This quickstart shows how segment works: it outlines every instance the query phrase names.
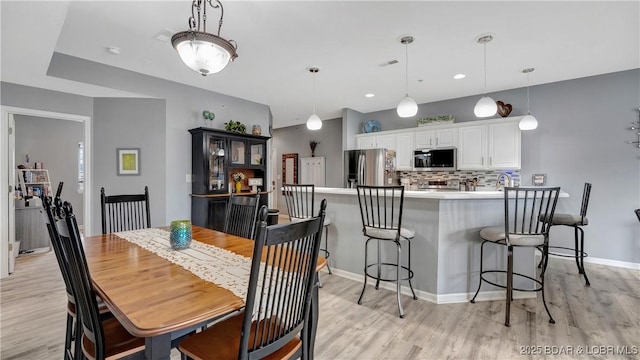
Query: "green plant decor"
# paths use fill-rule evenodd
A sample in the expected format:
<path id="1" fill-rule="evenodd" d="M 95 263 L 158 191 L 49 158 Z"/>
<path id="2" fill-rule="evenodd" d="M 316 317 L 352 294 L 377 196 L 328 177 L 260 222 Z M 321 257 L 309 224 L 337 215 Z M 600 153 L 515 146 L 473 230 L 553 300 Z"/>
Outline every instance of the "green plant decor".
<path id="1" fill-rule="evenodd" d="M 246 132 L 246 125 L 241 123 L 242 122 L 231 120 L 228 121 L 230 122 L 225 123 L 225 130 L 233 132 L 245 134 Z"/>

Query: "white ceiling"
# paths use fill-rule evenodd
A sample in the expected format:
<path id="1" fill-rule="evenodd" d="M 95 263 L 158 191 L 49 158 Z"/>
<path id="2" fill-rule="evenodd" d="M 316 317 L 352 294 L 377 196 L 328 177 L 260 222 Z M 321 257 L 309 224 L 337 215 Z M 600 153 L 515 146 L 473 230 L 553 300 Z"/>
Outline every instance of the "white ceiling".
<path id="1" fill-rule="evenodd" d="M 638 1 L 614 2 L 575 1 L 563 2 L 532 1 L 528 2 L 440 1 L 223 1 L 225 15 L 221 35 L 238 43 L 238 58 L 221 73 L 204 77 L 188 69 L 168 42 L 161 42 L 153 38 L 166 28 L 174 32 L 186 30 L 192 1 L 1 1 L 1 77 L 3 81 L 91 96 L 146 96 L 45 76 L 53 51 L 265 104 L 271 107 L 275 128 L 304 123 L 312 110 L 312 78 L 305 68 L 313 65 L 321 68 L 316 77 L 317 114 L 324 120 L 339 117 L 346 106 L 362 113 L 394 108 L 405 92 L 405 47 L 398 41 L 402 34 L 412 34 L 416 40 L 409 48 L 409 93 L 419 104 L 483 93 L 483 47 L 474 40 L 481 34 L 492 33 L 495 39 L 487 45 L 487 91 L 491 92 L 526 86 L 526 76 L 520 71 L 531 66 L 536 69 L 529 77 L 533 85 L 631 69 L 640 68 L 640 6 Z M 219 11 L 209 9 L 208 32 L 215 32 Z M 117 46 L 123 51 L 116 57 L 105 50 L 109 46 Z M 467 74 L 464 80 L 452 80 L 456 73 Z M 395 58 L 399 64 L 380 66 Z M 365 93 L 375 93 L 375 98 L 364 98 Z"/>

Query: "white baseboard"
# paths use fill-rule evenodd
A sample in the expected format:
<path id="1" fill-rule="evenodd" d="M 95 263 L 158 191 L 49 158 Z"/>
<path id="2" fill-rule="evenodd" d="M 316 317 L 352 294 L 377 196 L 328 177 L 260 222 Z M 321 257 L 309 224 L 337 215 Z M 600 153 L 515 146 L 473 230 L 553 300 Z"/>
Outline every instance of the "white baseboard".
<path id="1" fill-rule="evenodd" d="M 471 300 L 475 292 L 447 294 L 438 295 L 425 291 L 414 289 L 418 298 L 432 303 L 439 304 L 464 303 Z M 482 301 L 505 300 L 505 290 L 499 290 L 497 291 L 490 291 L 480 292 L 475 301 Z M 333 274 L 362 284 L 364 277 L 362 274 L 357 274 L 339 269 L 332 268 Z M 536 293 L 530 292 L 522 292 L 514 291 L 514 299 L 527 299 L 536 297 Z M 380 282 L 380 288 L 392 291 L 396 291 L 396 286 L 392 283 L 388 282 Z M 401 294 L 408 296 L 412 296 L 411 289 L 407 286 L 401 286 Z M 374 280 L 368 280 L 368 284 L 374 284 Z M 324 272 L 321 276 L 326 276 Z"/>
<path id="2" fill-rule="evenodd" d="M 607 259 L 600 258 L 596 258 L 589 256 L 583 259 L 584 263 L 589 263 L 602 265 L 623 268 L 636 270 L 640 270 L 640 263 L 627 262 Z M 572 261 L 576 262 L 574 257 L 569 257 L 553 255 L 550 254 L 550 257 Z"/>

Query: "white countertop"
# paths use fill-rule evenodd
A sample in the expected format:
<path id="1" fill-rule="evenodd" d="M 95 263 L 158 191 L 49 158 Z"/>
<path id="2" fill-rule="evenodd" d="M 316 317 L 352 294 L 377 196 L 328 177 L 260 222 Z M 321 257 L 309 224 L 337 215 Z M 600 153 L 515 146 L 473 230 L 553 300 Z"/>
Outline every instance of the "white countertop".
<path id="1" fill-rule="evenodd" d="M 405 191 L 405 198 L 420 198 L 427 199 L 448 200 L 465 199 L 463 200 L 474 199 L 503 199 L 504 196 L 502 191 L 423 191 Z M 314 191 L 318 194 L 352 195 L 356 195 L 356 189 L 340 188 L 316 187 Z M 569 194 L 561 190 L 559 196 L 561 198 L 565 198 L 569 197 Z"/>

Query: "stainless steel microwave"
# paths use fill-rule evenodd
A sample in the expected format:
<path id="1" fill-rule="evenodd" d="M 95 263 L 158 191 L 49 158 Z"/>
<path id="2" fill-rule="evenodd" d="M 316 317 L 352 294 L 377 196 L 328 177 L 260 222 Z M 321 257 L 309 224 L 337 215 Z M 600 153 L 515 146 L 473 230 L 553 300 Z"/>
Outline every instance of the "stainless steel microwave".
<path id="1" fill-rule="evenodd" d="M 457 170 L 457 149 L 454 147 L 447 147 L 449 148 L 426 149 L 419 149 L 414 151 L 414 171 L 448 171 Z"/>

